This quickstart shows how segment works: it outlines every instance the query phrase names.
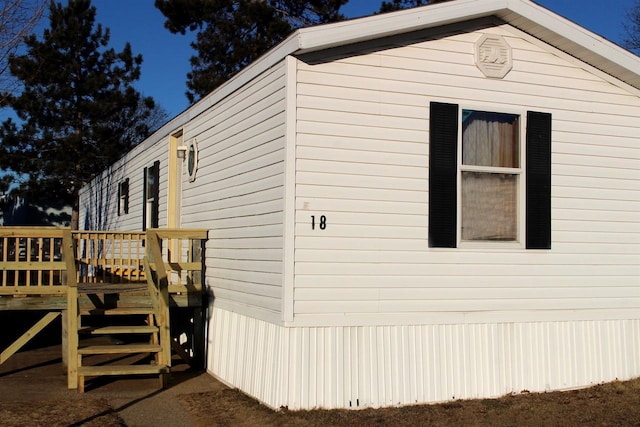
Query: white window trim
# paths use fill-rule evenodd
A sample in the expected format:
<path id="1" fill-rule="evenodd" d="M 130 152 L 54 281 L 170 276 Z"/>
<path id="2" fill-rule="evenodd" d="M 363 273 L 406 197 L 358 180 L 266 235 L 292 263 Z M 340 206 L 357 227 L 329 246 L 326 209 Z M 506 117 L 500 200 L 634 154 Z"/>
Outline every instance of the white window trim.
<path id="1" fill-rule="evenodd" d="M 457 173 L 457 248 L 468 249 L 504 249 L 513 250 L 518 249 L 525 250 L 526 217 L 525 219 L 526 208 L 525 204 L 526 198 L 526 147 L 527 111 L 523 109 L 504 108 L 498 105 L 458 104 L 458 116 Z M 517 236 L 515 241 L 470 241 L 462 239 L 462 171 L 505 173 L 512 173 L 517 175 Z M 463 110 L 470 110 L 519 115 L 519 140 L 520 168 L 504 168 L 464 165 L 462 163 L 462 117 Z"/>

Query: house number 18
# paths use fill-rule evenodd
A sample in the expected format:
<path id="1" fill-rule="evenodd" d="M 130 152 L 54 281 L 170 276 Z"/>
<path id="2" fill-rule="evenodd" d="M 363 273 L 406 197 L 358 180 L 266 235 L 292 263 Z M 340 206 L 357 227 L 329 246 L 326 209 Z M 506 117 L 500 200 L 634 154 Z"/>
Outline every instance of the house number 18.
<path id="1" fill-rule="evenodd" d="M 325 230 L 327 225 L 327 219 L 325 215 L 321 215 L 319 218 L 319 221 L 316 221 L 316 216 L 312 214 L 311 218 L 312 224 L 312 230 L 315 230 L 317 226 L 320 230 Z"/>

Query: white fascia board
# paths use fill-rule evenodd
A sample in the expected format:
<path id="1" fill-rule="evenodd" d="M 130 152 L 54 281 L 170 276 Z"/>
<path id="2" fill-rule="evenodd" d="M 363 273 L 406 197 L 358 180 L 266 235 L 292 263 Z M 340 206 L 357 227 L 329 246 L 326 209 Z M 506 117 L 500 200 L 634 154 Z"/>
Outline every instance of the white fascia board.
<path id="1" fill-rule="evenodd" d="M 494 15 L 505 10 L 508 4 L 508 0 L 460 0 L 452 2 L 447 2 L 390 13 L 377 15 L 335 23 L 316 26 L 297 30 L 300 34 L 300 45 L 297 53 L 304 53 L 390 36 L 411 32 L 442 25 Z"/>
<path id="2" fill-rule="evenodd" d="M 571 21 L 531 1 L 525 0 L 507 0 L 509 10 L 537 26 L 557 35 L 566 40 L 566 46 L 554 46 L 569 54 L 588 63 L 593 66 L 618 78 L 636 88 L 640 89 L 640 57 L 624 49 L 603 37 L 586 29 Z M 507 15 L 496 14 L 507 22 L 511 21 Z M 551 40 L 547 40 L 543 37 L 538 38 L 552 45 Z M 600 59 L 599 61 L 594 60 L 594 55 Z M 519 28 L 530 33 L 526 28 Z"/>

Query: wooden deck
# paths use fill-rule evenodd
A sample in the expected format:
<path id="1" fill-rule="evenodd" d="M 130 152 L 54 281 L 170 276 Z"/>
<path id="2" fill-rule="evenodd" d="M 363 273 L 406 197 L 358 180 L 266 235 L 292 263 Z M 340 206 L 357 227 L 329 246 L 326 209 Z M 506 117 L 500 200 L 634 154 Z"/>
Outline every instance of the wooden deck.
<path id="1" fill-rule="evenodd" d="M 171 348 L 184 358 L 197 359 L 203 352 L 204 344 L 200 338 L 203 325 L 202 255 L 206 229 L 150 229 L 145 232 L 95 231 L 73 231 L 67 228 L 37 227 L 0 227 L 0 310 L 40 310 L 45 316 L 0 354 L 0 364 L 15 353 L 34 336 L 59 316 L 63 317 L 62 326 L 63 362 L 67 367 L 69 387 L 83 390 L 85 376 L 142 374 L 157 373 L 163 379 L 170 370 Z M 82 357 L 97 354 L 111 354 L 116 350 L 121 353 L 148 353 L 155 356 L 152 364 L 137 367 L 109 366 L 87 366 Z M 82 334 L 110 333 L 114 331 L 143 337 L 143 343 L 117 347 L 87 348 L 81 344 Z M 109 326 L 106 320 L 98 320 L 99 327 L 93 325 L 96 318 L 103 319 L 114 317 L 106 315 L 124 315 L 131 322 L 134 315 L 139 315 L 138 324 Z M 171 331 L 171 316 L 184 317 L 189 317 L 187 322 L 175 322 Z M 177 337 L 186 333 L 192 338 L 183 344 Z M 176 325 L 192 324 L 190 332 Z"/>
<path id="2" fill-rule="evenodd" d="M 64 228 L 46 227 L 0 227 L 0 310 L 66 310 L 68 285 L 66 257 L 62 247 L 65 232 L 70 233 L 73 245 L 73 257 L 77 284 L 85 289 L 92 289 L 99 293 L 125 292 L 134 285 L 147 286 L 144 265 L 147 232 L 72 231 Z M 194 230 L 177 229 L 173 230 L 148 230 L 154 233 L 160 232 L 163 240 L 162 252 L 168 277 L 168 291 L 171 296 L 170 306 L 175 307 L 193 307 L 201 305 L 202 289 L 201 279 L 202 271 L 202 243 L 206 237 L 206 230 Z"/>

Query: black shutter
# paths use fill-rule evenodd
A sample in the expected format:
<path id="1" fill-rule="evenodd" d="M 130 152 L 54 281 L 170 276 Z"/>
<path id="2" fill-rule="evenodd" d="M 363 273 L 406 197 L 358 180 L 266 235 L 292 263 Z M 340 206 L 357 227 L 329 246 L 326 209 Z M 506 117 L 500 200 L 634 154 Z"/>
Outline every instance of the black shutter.
<path id="1" fill-rule="evenodd" d="M 124 182 L 122 191 L 124 192 L 124 196 L 123 205 L 124 214 L 128 214 L 129 206 L 129 179 L 127 178 Z"/>
<path id="2" fill-rule="evenodd" d="M 551 114 L 528 111 L 527 116 L 526 157 L 526 249 L 551 249 Z"/>
<path id="3" fill-rule="evenodd" d="M 457 244 L 457 150 L 458 128 L 458 105 L 450 104 L 431 102 L 430 107 L 429 175 L 429 246 L 454 248 Z"/>
<path id="4" fill-rule="evenodd" d="M 117 215 L 120 216 L 122 215 L 121 208 L 121 204 L 122 196 L 121 191 L 122 193 L 122 183 L 118 184 L 117 204 Z"/>

